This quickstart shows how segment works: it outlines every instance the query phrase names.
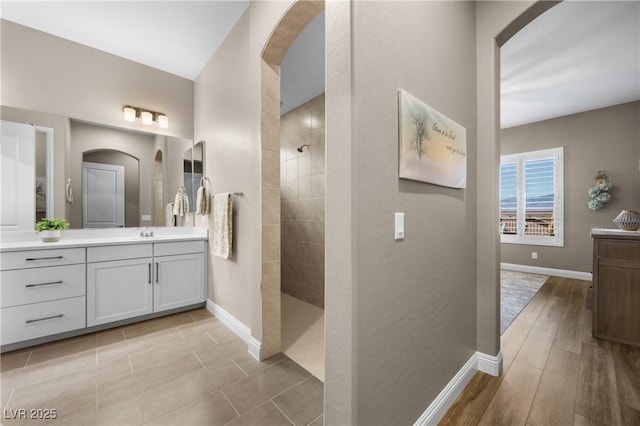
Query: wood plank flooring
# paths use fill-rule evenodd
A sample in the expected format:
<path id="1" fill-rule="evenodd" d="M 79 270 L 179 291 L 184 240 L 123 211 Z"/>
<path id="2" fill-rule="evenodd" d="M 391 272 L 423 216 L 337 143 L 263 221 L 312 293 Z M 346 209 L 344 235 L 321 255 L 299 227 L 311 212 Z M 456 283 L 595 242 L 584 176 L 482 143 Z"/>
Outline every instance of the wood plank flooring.
<path id="1" fill-rule="evenodd" d="M 203 308 L 122 327 L 2 354 L 0 368 L 2 415 L 0 423 L 6 425 L 247 425 L 321 425 L 323 420 L 323 383 L 282 353 L 259 363 L 247 353 L 247 344 Z M 41 419 L 36 417 L 51 413 L 55 409 L 55 418 Z"/>
<path id="2" fill-rule="evenodd" d="M 498 378 L 478 372 L 440 422 L 440 426 L 461 425 L 592 425 L 640 425 L 640 349 L 591 337 L 591 290 L 589 281 L 550 277 L 533 299 L 503 334 L 501 343 L 504 361 L 502 373 Z"/>

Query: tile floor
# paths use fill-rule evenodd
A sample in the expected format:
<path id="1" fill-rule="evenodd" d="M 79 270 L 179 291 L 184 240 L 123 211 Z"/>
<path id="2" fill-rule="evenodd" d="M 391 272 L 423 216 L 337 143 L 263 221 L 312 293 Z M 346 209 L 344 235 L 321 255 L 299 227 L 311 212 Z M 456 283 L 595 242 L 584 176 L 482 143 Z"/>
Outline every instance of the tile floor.
<path id="1" fill-rule="evenodd" d="M 324 310 L 318 307 L 286 294 L 282 293 L 281 302 L 281 308 L 282 350 L 288 357 L 307 370 L 320 381 L 324 382 L 325 353 L 324 348 Z"/>
<path id="2" fill-rule="evenodd" d="M 0 382 L 4 425 L 26 424 L 97 425 L 323 425 L 323 383 L 282 353 L 260 363 L 247 353 L 247 345 L 204 308 L 122 327 L 2 354 Z M 50 415 L 55 409 L 56 419 L 30 419 L 31 415 Z M 27 419 L 19 419 L 22 413 L 26 414 Z"/>

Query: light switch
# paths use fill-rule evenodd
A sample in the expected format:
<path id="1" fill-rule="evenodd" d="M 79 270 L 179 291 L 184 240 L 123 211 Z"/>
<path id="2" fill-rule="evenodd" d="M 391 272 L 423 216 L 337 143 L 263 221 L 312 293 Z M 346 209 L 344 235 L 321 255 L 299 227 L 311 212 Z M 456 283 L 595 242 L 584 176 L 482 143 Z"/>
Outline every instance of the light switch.
<path id="1" fill-rule="evenodd" d="M 404 238 L 404 213 L 400 212 L 396 212 L 395 215 L 395 239 L 396 241 L 403 240 Z"/>

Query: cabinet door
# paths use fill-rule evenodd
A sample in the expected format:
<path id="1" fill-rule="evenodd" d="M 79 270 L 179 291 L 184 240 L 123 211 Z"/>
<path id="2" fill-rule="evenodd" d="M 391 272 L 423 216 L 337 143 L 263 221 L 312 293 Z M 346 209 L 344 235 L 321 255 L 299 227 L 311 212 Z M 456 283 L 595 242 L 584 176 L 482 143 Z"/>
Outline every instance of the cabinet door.
<path id="1" fill-rule="evenodd" d="M 598 270 L 597 313 L 598 311 L 596 336 L 638 346 L 640 341 L 640 292 L 640 262 L 625 260 L 625 261 L 604 259 L 600 261 Z"/>
<path id="2" fill-rule="evenodd" d="M 107 323 L 146 314 L 153 312 L 152 258 L 137 259 L 92 263 L 87 264 L 87 325 L 90 326 Z"/>
<path id="3" fill-rule="evenodd" d="M 157 312 L 201 302 L 205 301 L 204 257 L 203 253 L 171 256 L 155 257 L 156 271 L 154 295 L 154 311 Z"/>

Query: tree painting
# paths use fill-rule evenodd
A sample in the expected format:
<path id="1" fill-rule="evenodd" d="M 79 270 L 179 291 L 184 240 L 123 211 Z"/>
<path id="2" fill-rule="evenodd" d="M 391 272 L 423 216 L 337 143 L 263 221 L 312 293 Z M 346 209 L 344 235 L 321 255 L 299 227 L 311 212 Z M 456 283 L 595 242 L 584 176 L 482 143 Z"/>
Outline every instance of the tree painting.
<path id="1" fill-rule="evenodd" d="M 422 159 L 422 155 L 426 152 L 426 146 L 425 141 L 429 139 L 427 127 L 428 115 L 426 110 L 418 106 L 418 107 L 412 109 L 411 114 L 411 118 L 413 123 L 415 127 L 415 141 L 416 149 L 419 161 L 423 160 Z"/>

